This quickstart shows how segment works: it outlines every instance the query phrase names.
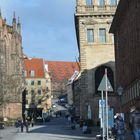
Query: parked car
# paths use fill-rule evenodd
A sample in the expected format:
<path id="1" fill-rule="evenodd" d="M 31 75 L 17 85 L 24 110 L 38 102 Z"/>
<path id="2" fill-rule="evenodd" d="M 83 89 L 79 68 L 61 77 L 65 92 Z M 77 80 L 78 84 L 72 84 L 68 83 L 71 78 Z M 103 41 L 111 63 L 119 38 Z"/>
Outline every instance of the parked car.
<path id="1" fill-rule="evenodd" d="M 5 128 L 5 124 L 2 122 L 0 122 L 0 129 L 4 129 Z"/>

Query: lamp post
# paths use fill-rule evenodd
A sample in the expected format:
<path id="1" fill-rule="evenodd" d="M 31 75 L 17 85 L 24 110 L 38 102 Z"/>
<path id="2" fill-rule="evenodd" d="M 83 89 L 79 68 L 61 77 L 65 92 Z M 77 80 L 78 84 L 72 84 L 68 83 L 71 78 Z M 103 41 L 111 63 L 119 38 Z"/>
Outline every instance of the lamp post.
<path id="1" fill-rule="evenodd" d="M 122 106 L 122 102 L 121 97 L 123 93 L 123 89 L 120 85 L 117 90 L 117 92 L 120 98 L 120 112 L 122 111 L 122 107 L 121 106 Z"/>

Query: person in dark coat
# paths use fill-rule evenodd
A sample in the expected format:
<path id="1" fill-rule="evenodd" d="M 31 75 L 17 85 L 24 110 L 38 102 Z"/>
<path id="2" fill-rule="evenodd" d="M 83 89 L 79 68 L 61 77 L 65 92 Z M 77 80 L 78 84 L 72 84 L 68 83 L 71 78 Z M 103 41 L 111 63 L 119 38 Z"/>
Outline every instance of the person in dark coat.
<path id="1" fill-rule="evenodd" d="M 22 120 L 21 122 L 21 132 L 23 132 L 24 126 L 24 122 Z"/>
<path id="2" fill-rule="evenodd" d="M 28 133 L 29 129 L 29 124 L 27 119 L 25 122 L 26 133 Z"/>
<path id="3" fill-rule="evenodd" d="M 140 140 L 140 109 L 135 107 L 132 107 L 130 113 L 130 127 L 133 133 L 134 137 L 133 139 L 136 140 Z"/>
<path id="4" fill-rule="evenodd" d="M 18 119 L 15 123 L 15 125 L 17 133 L 19 132 L 20 125 L 20 121 Z"/>
<path id="5" fill-rule="evenodd" d="M 124 140 L 125 130 L 125 124 L 123 119 L 120 114 L 117 114 L 115 118 L 114 127 L 114 128 L 116 131 L 116 140 Z"/>

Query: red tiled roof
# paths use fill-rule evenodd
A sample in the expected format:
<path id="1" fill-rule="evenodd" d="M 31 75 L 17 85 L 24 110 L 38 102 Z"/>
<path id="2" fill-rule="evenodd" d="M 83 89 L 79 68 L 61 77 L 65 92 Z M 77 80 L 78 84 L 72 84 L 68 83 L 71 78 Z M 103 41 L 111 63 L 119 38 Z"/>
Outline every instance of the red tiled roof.
<path id="1" fill-rule="evenodd" d="M 33 69 L 35 74 L 34 78 L 38 78 L 43 78 L 45 74 L 44 73 L 44 66 L 43 59 L 35 58 L 31 58 L 33 59 L 24 59 L 24 70 L 26 70 L 27 74 L 28 75 L 24 78 L 33 78 L 33 77 L 30 76 L 31 69 L 32 71 Z"/>
<path id="2" fill-rule="evenodd" d="M 52 79 L 52 81 L 54 80 L 58 80 L 60 81 L 64 79 L 68 79 L 66 80 L 70 79 L 73 74 L 75 70 L 79 71 L 79 67 L 77 62 L 71 62 L 55 61 L 47 61 L 44 63 L 48 64 L 48 69 Z"/>

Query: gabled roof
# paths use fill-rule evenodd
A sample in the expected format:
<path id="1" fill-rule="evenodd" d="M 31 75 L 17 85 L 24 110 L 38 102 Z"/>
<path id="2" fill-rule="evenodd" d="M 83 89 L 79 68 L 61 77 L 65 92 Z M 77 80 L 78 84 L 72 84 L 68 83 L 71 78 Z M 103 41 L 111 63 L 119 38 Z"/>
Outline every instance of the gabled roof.
<path id="1" fill-rule="evenodd" d="M 48 65 L 48 69 L 52 79 L 52 81 L 61 81 L 70 79 L 74 72 L 75 71 L 79 71 L 79 66 L 77 62 L 72 62 L 56 61 L 46 61 L 46 62 Z"/>
<path id="2" fill-rule="evenodd" d="M 27 74 L 28 75 L 24 78 L 44 78 L 45 77 L 44 68 L 44 63 L 43 59 L 37 58 L 30 58 L 28 59 L 24 59 L 24 70 L 26 70 Z M 33 77 L 30 76 L 31 70 L 33 70 L 35 74 L 35 76 Z"/>

